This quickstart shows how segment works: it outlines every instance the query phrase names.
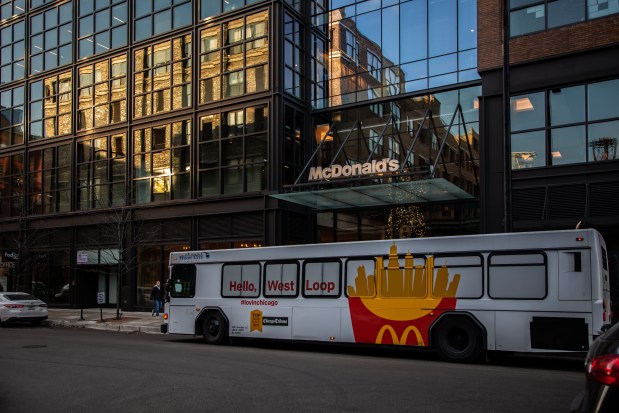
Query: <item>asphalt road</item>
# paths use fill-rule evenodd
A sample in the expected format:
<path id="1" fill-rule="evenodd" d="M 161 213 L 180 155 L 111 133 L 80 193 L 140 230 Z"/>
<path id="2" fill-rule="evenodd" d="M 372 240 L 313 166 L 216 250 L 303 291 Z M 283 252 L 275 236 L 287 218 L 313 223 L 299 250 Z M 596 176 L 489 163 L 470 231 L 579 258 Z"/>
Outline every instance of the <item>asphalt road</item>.
<path id="1" fill-rule="evenodd" d="M 36 327 L 17 325 L 0 328 L 0 412 L 124 412 L 370 412 L 566 412 L 574 395 L 581 389 L 584 380 L 581 361 L 515 357 L 502 358 L 489 364 L 463 365 L 440 362 L 432 353 L 423 352 L 283 343 L 245 342 L 222 346 L 207 346 L 198 339 L 163 335 L 129 334 L 77 329 Z"/>

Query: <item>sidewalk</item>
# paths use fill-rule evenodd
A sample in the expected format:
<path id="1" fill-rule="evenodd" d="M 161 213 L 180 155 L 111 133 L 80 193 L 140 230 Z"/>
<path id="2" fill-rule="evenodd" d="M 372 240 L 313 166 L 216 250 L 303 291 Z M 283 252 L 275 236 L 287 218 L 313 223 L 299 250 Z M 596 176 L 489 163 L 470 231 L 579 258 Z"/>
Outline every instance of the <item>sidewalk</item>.
<path id="1" fill-rule="evenodd" d="M 81 309 L 58 309 L 50 308 L 48 311 L 48 319 L 43 322 L 43 325 L 102 330 L 130 333 L 138 333 L 161 334 L 160 326 L 163 322 L 162 313 L 157 317 L 152 316 L 150 312 L 127 312 L 121 313 L 121 320 L 116 320 L 116 308 L 105 308 L 102 310 L 98 308 Z"/>

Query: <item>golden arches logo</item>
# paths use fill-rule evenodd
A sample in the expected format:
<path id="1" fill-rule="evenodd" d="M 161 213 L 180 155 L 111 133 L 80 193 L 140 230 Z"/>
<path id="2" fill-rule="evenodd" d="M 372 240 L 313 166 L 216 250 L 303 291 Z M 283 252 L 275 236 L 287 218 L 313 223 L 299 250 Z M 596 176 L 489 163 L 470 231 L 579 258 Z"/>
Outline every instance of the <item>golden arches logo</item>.
<path id="1" fill-rule="evenodd" d="M 398 336 L 395 330 L 392 326 L 388 325 L 384 325 L 380 330 L 376 338 L 375 344 L 383 344 L 383 337 L 386 331 L 390 333 L 392 340 L 393 344 L 398 345 L 406 345 L 407 340 L 409 335 L 412 330 L 416 337 L 418 346 L 423 346 L 425 345 L 420 331 L 414 326 L 409 326 L 405 329 L 400 338 Z"/>

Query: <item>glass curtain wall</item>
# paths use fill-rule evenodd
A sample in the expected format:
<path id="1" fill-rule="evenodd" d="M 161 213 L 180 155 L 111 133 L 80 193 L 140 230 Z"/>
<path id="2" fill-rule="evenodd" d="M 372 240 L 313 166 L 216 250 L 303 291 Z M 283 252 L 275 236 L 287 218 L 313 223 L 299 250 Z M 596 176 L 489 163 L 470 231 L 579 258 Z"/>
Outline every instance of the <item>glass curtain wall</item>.
<path id="1" fill-rule="evenodd" d="M 480 80 L 477 70 L 476 0 L 388 0 L 378 1 L 333 0 L 329 17 L 331 30 L 331 46 L 329 64 L 329 106 L 335 106 L 392 96 L 471 81 Z"/>

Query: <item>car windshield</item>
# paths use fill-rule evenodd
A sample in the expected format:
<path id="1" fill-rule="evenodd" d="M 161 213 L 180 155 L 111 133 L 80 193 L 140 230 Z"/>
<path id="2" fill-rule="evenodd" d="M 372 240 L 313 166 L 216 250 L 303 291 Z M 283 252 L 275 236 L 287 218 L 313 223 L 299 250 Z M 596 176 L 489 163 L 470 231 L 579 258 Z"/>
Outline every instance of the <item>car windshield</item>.
<path id="1" fill-rule="evenodd" d="M 29 294 L 4 294 L 5 298 L 11 301 L 28 300 L 37 300 L 35 297 Z"/>

